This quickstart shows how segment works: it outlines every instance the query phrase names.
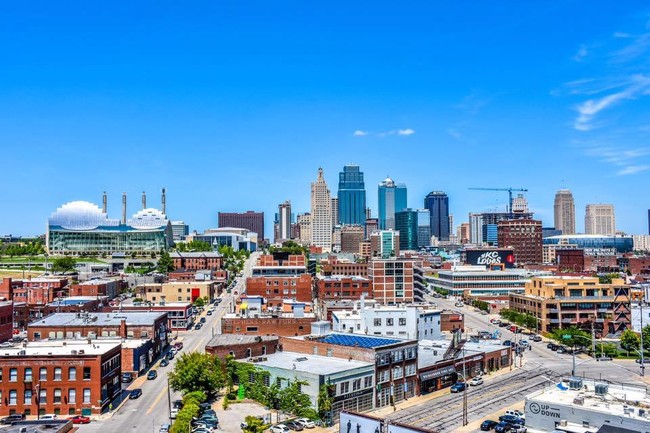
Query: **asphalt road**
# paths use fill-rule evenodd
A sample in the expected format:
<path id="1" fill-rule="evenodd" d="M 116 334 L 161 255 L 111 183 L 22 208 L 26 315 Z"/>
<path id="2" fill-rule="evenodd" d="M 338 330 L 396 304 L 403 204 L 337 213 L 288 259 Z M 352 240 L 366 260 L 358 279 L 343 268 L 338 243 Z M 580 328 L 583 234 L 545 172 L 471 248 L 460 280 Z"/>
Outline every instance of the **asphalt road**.
<path id="1" fill-rule="evenodd" d="M 168 395 L 173 400 L 180 399 L 181 395 L 167 389 L 167 373 L 173 369 L 177 358 L 175 357 L 167 367 L 158 368 L 159 360 L 151 368 L 158 370 L 158 377 L 154 380 L 147 380 L 143 375 L 128 385 L 128 389 L 141 388 L 143 393 L 141 397 L 135 400 L 128 400 L 108 418 L 103 414 L 104 419 L 79 426 L 79 431 L 83 433 L 106 432 L 124 433 L 135 432 L 152 432 L 157 433 L 162 425 L 170 422 L 168 417 L 169 403 Z M 214 334 L 220 333 L 220 319 L 227 313 L 233 311 L 234 301 L 238 295 L 245 291 L 245 279 L 251 272 L 257 254 L 253 254 L 245 264 L 243 277 L 236 279 L 236 283 L 230 294 L 225 293 L 221 296 L 223 300 L 215 309 L 213 315 L 207 316 L 208 307 L 199 317 L 206 317 L 206 322 L 200 330 L 191 330 L 178 333 L 178 341 L 182 341 L 184 346 L 181 352 L 201 351 Z"/>

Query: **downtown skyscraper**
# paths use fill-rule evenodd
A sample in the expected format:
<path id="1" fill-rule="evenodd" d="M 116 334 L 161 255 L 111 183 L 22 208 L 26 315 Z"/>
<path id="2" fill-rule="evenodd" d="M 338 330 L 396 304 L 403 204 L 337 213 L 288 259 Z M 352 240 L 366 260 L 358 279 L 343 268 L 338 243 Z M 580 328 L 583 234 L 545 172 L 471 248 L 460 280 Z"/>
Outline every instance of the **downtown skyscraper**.
<path id="1" fill-rule="evenodd" d="M 570 190 L 564 189 L 557 191 L 554 202 L 554 229 L 561 230 L 563 235 L 576 234 L 575 223 L 575 205 L 573 196 Z"/>
<path id="2" fill-rule="evenodd" d="M 319 167 L 317 181 L 311 183 L 311 244 L 320 247 L 326 252 L 331 251 L 332 241 L 332 215 L 330 191 L 323 176 L 323 169 Z"/>
<path id="3" fill-rule="evenodd" d="M 586 206 L 585 219 L 585 234 L 604 235 L 613 235 L 616 233 L 615 224 L 615 217 L 614 206 L 610 204 L 589 204 Z"/>
<path id="4" fill-rule="evenodd" d="M 380 230 L 395 229 L 395 213 L 407 208 L 407 189 L 405 184 L 397 184 L 389 177 L 388 177 L 378 185 L 379 226 Z"/>
<path id="5" fill-rule="evenodd" d="M 342 225 L 365 225 L 366 215 L 366 195 L 364 178 L 364 174 L 360 170 L 359 166 L 350 164 L 343 167 L 343 171 L 339 173 L 338 195 L 338 222 Z"/>
<path id="6" fill-rule="evenodd" d="M 431 236 L 435 236 L 440 241 L 448 241 L 450 233 L 450 220 L 448 198 L 446 193 L 439 191 L 432 191 L 424 198 L 424 207 L 429 210 L 430 218 L 430 230 Z"/>

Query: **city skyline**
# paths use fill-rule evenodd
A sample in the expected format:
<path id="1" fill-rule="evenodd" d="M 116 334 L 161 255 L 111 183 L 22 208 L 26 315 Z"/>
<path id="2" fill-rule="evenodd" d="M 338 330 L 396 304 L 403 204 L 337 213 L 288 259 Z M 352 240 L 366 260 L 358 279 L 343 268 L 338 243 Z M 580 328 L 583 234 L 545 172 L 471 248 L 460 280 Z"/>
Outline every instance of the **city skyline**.
<path id="1" fill-rule="evenodd" d="M 517 3 L 462 5 L 415 4 L 407 10 L 398 4 L 378 2 L 369 11 L 361 5 L 329 3 L 320 7 L 294 4 L 260 5 L 261 14 L 252 16 L 246 5 L 133 5 L 126 11 L 121 6 L 85 4 L 71 13 L 44 2 L 35 14 L 33 5 L 10 4 L 0 22 L 8 35 L 0 73 L 0 141 L 5 152 L 5 178 L 21 186 L 1 189 L 0 201 L 5 211 L 0 219 L 0 232 L 26 236 L 44 233 L 46 219 L 60 204 L 80 199 L 100 204 L 102 190 L 109 193 L 109 213 L 119 207 L 119 193 L 127 191 L 132 214 L 141 192 L 167 186 L 169 218 L 183 220 L 199 231 L 216 226 L 217 212 L 265 211 L 267 238 L 277 204 L 289 198 L 297 211 L 309 210 L 309 186 L 314 168 L 322 165 L 332 188 L 340 168 L 352 160 L 364 170 L 368 205 L 377 213 L 375 185 L 388 174 L 408 186 L 413 209 L 431 189 L 448 193 L 456 225 L 468 220 L 467 214 L 506 206 L 503 194 L 467 191 L 469 187 L 527 187 L 529 207 L 546 227 L 553 224 L 553 193 L 569 188 L 575 196 L 577 231 L 583 232 L 583 208 L 590 203 L 613 203 L 618 228 L 629 233 L 647 233 L 647 203 L 633 197 L 645 197 L 644 187 L 650 180 L 650 152 L 645 118 L 648 107 L 648 5 L 644 2 L 594 2 L 586 9 L 583 2 L 531 6 Z"/>

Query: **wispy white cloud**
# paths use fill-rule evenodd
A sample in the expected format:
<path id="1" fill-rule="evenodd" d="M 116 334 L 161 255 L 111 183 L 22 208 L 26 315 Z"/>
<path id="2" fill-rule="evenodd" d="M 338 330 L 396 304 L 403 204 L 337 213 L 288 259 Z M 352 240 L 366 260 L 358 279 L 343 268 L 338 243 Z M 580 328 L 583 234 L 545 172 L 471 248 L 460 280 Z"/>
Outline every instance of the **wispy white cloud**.
<path id="1" fill-rule="evenodd" d="M 459 140 L 462 138 L 462 134 L 456 129 L 454 128 L 450 128 L 447 130 L 447 134 L 451 136 L 453 138 L 457 140 Z"/>
<path id="2" fill-rule="evenodd" d="M 632 35 L 628 33 L 624 32 L 615 32 L 613 35 L 614 38 L 628 38 L 632 37 Z"/>
<path id="3" fill-rule="evenodd" d="M 640 166 L 627 166 L 617 172 L 617 175 L 620 176 L 636 174 L 642 172 L 650 170 L 650 165 L 642 165 Z"/>
<path id="4" fill-rule="evenodd" d="M 474 115 L 478 113 L 485 106 L 489 103 L 489 100 L 484 98 L 479 97 L 476 93 L 472 93 L 464 97 L 462 101 L 453 107 L 458 109 L 463 110 L 468 114 Z"/>
<path id="5" fill-rule="evenodd" d="M 644 33 L 638 36 L 634 37 L 632 42 L 621 49 L 614 52 L 611 56 L 611 61 L 614 63 L 624 63 L 635 59 L 645 54 L 650 46 L 650 32 L 648 33 Z"/>
<path id="6" fill-rule="evenodd" d="M 415 134 L 415 130 L 414 130 L 410 128 L 405 128 L 407 129 L 401 129 L 397 131 L 397 133 L 398 135 L 409 136 L 413 134 Z"/>
<path id="7" fill-rule="evenodd" d="M 576 53 L 573 57 L 573 60 L 579 62 L 583 61 L 588 55 L 590 53 L 585 45 L 581 45 Z"/>
<path id="8" fill-rule="evenodd" d="M 356 130 L 353 132 L 353 136 L 358 137 L 360 137 L 368 135 L 368 132 L 363 130 Z"/>

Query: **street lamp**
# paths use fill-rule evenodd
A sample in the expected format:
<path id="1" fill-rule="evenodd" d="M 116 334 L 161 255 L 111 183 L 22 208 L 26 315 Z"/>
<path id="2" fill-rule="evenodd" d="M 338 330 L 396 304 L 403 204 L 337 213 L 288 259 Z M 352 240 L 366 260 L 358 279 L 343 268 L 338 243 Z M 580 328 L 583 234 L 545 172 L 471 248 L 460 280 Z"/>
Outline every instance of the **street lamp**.
<path id="1" fill-rule="evenodd" d="M 587 340 L 591 342 L 589 343 L 595 344 L 594 340 L 588 338 L 584 336 L 579 335 L 563 334 L 562 339 L 566 340 L 578 338 L 582 338 Z M 572 377 L 575 377 L 576 360 L 575 355 L 575 344 L 572 344 Z M 594 352 L 594 356 L 595 358 L 595 354 Z"/>

